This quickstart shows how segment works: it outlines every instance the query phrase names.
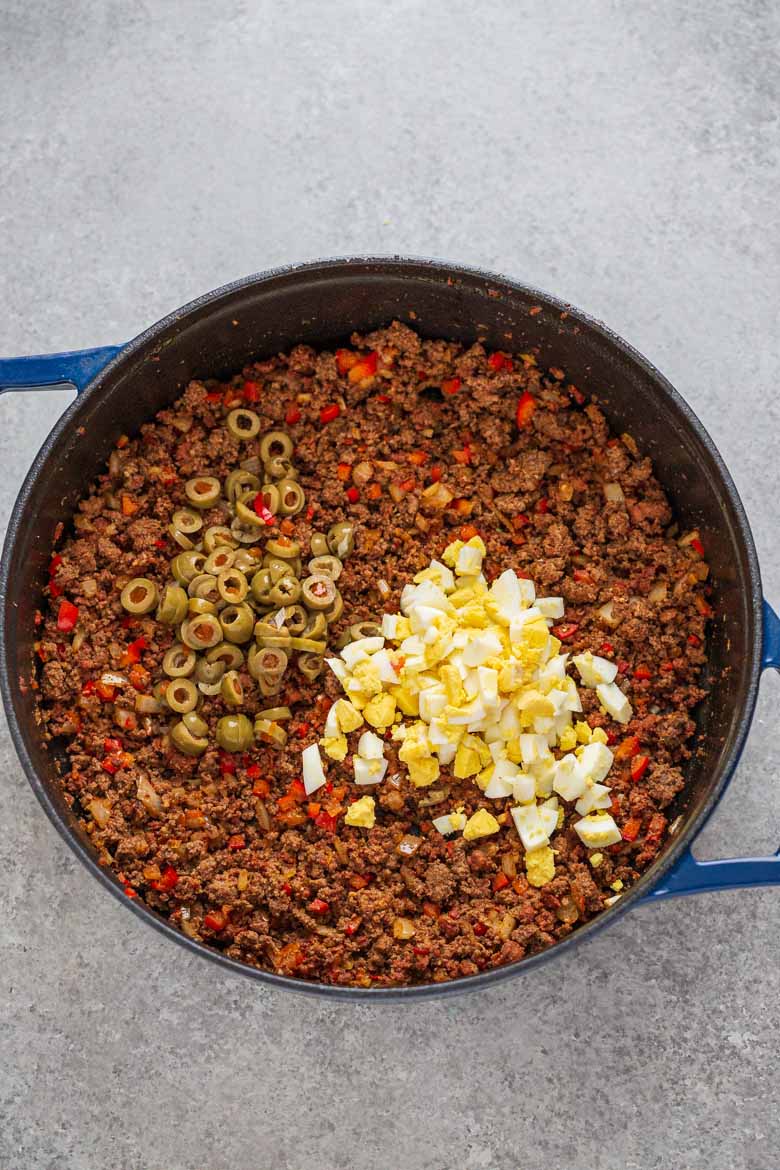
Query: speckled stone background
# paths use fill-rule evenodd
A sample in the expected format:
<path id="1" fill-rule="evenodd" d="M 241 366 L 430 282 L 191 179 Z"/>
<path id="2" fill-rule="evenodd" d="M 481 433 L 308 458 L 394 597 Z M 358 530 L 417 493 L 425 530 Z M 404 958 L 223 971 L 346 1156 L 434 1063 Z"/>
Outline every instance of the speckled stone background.
<path id="1" fill-rule="evenodd" d="M 768 595 L 780 602 L 780 548 L 777 537 L 780 323 L 778 319 L 778 7 L 769 0 L 584 1 L 356 0 L 1 1 L 0 6 L 0 352 L 37 352 L 122 341 L 177 305 L 229 279 L 285 261 L 356 251 L 435 254 L 503 271 L 556 292 L 603 318 L 655 360 L 693 405 L 721 448 L 752 518 Z M 561 1170 L 763 1170 L 778 1164 L 780 890 L 706 895 L 638 910 L 560 962 L 477 996 L 411 1006 L 355 1007 L 275 994 L 192 958 L 134 920 L 83 871 L 43 817 L 4 735 L 0 779 L 0 1167 L 4 1170 Z M 696 846 L 701 856 L 769 850 L 780 842 L 780 685 L 767 678 L 749 746 L 726 799 Z M 69 397 L 6 395 L 0 403 L 0 514 L 4 523 L 29 462 Z"/>

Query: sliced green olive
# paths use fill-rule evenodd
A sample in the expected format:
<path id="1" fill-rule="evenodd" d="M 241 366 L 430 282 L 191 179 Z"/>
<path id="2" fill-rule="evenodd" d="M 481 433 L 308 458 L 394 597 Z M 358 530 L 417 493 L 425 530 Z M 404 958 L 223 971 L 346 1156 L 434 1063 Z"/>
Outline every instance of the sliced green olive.
<path id="1" fill-rule="evenodd" d="M 276 456 L 288 457 L 292 455 L 293 449 L 293 441 L 286 432 L 279 430 L 274 430 L 265 434 L 260 441 L 259 448 L 260 459 L 264 462 Z"/>
<path id="2" fill-rule="evenodd" d="M 324 660 L 321 655 L 304 653 L 299 655 L 297 662 L 298 668 L 305 677 L 311 680 L 315 679 L 321 674 L 324 667 Z"/>
<path id="3" fill-rule="evenodd" d="M 264 472 L 267 478 L 274 480 L 287 479 L 298 479 L 299 473 L 294 467 L 289 458 L 280 455 L 274 456 L 264 462 Z"/>
<path id="4" fill-rule="evenodd" d="M 288 655 L 280 648 L 252 646 L 248 652 L 247 664 L 250 675 L 258 681 L 261 676 L 282 678 L 288 664 Z"/>
<path id="5" fill-rule="evenodd" d="M 330 549 L 327 536 L 321 532 L 313 532 L 310 538 L 310 549 L 313 556 L 318 556 L 330 554 Z"/>
<path id="6" fill-rule="evenodd" d="M 323 574 L 332 578 L 332 580 L 337 581 L 341 575 L 343 568 L 342 562 L 335 556 L 329 554 L 312 558 L 309 562 L 308 569 L 311 574 Z"/>
<path id="7" fill-rule="evenodd" d="M 171 573 L 180 585 L 187 585 L 197 576 L 202 573 L 205 565 L 205 557 L 199 552 L 194 550 L 183 552 L 174 557 L 170 564 Z"/>
<path id="8" fill-rule="evenodd" d="M 161 596 L 156 615 L 156 620 L 167 625 L 176 625 L 186 617 L 188 597 L 184 589 L 180 585 L 168 583 L 165 587 Z"/>
<path id="9" fill-rule="evenodd" d="M 245 524 L 238 516 L 231 522 L 231 532 L 237 541 L 244 544 L 255 544 L 258 539 L 258 527 L 254 524 Z"/>
<path id="10" fill-rule="evenodd" d="M 237 551 L 226 546 L 219 546 L 211 553 L 206 560 L 204 568 L 206 573 L 216 577 L 220 573 L 234 566 L 236 558 L 239 555 Z"/>
<path id="11" fill-rule="evenodd" d="M 247 595 L 249 587 L 246 577 L 241 571 L 234 568 L 230 568 L 221 572 L 217 579 L 217 586 L 220 597 L 228 603 L 237 604 L 243 601 Z"/>
<path id="12" fill-rule="evenodd" d="M 251 591 L 253 596 L 258 602 L 270 604 L 269 597 L 270 590 L 273 586 L 270 571 L 264 568 L 254 574 L 251 580 Z"/>
<path id="13" fill-rule="evenodd" d="M 303 634 L 306 628 L 308 620 L 308 616 L 306 610 L 300 604 L 296 604 L 287 607 L 285 613 L 285 626 L 291 635 L 295 636 L 299 636 Z"/>
<path id="14" fill-rule="evenodd" d="M 233 670 L 226 673 L 223 677 L 221 683 L 221 695 L 224 702 L 230 706 L 241 706 L 244 701 L 244 689 L 239 675 L 237 671 Z"/>
<path id="15" fill-rule="evenodd" d="M 178 750 L 189 756 L 198 756 L 203 754 L 209 746 L 209 742 L 205 735 L 197 735 L 188 727 L 183 719 L 174 725 L 170 732 L 170 738 Z"/>
<path id="16" fill-rule="evenodd" d="M 122 606 L 131 614 L 139 615 L 148 613 L 158 605 L 158 593 L 157 586 L 150 580 L 146 578 L 134 578 L 123 589 L 120 596 Z"/>
<path id="17" fill-rule="evenodd" d="M 187 713 L 183 716 L 182 721 L 187 728 L 193 735 L 200 736 L 206 736 L 208 730 L 208 726 L 204 719 L 195 711 Z"/>
<path id="18" fill-rule="evenodd" d="M 254 739 L 252 723 L 247 716 L 239 714 L 225 716 L 218 720 L 216 727 L 216 738 L 218 743 L 225 751 L 234 752 L 241 752 L 247 750 L 251 745 Z"/>
<path id="19" fill-rule="evenodd" d="M 274 721 L 262 718 L 258 718 L 255 723 L 254 730 L 257 739 L 264 743 L 277 748 L 283 748 L 287 745 L 288 735 L 284 728 Z"/>
<path id="20" fill-rule="evenodd" d="M 277 485 L 268 482 L 264 482 L 260 490 L 265 507 L 275 516 L 280 510 L 280 497 Z"/>
<path id="21" fill-rule="evenodd" d="M 216 576 L 209 573 L 203 573 L 198 575 L 189 582 L 187 588 L 187 592 L 191 598 L 199 598 L 204 599 L 216 604 L 220 601 L 220 596 L 217 586 L 217 580 Z"/>
<path id="22" fill-rule="evenodd" d="M 152 695 L 162 707 L 165 703 L 165 696 L 167 688 L 170 683 L 169 679 L 162 679 L 152 687 Z"/>
<path id="23" fill-rule="evenodd" d="M 168 533 L 177 545 L 183 550 L 188 551 L 195 548 L 195 543 L 188 536 L 178 529 L 171 523 L 167 528 Z"/>
<path id="24" fill-rule="evenodd" d="M 259 566 L 261 562 L 261 556 L 250 549 L 238 549 L 235 553 L 232 567 L 234 567 L 248 575 L 254 572 Z"/>
<path id="25" fill-rule="evenodd" d="M 349 626 L 349 633 L 352 640 L 357 640 L 382 636 L 381 626 L 374 622 L 368 621 L 360 621 Z"/>
<path id="26" fill-rule="evenodd" d="M 285 516 L 297 515 L 305 506 L 305 494 L 301 485 L 294 480 L 288 478 L 280 480 L 277 486 L 280 499 L 278 511 Z"/>
<path id="27" fill-rule="evenodd" d="M 291 566 L 289 562 L 266 554 L 263 559 L 263 565 L 270 573 L 272 583 L 276 583 L 281 577 L 291 575 Z"/>
<path id="28" fill-rule="evenodd" d="M 215 603 L 207 599 L 198 597 L 191 597 L 188 602 L 188 615 L 214 614 L 218 611 Z"/>
<path id="29" fill-rule="evenodd" d="M 278 536 L 280 537 L 269 539 L 266 543 L 265 550 L 266 554 L 272 557 L 287 561 L 294 560 L 300 556 L 301 552 L 301 548 L 299 543 L 285 536 Z"/>
<path id="30" fill-rule="evenodd" d="M 217 693 L 226 669 L 224 661 L 210 661 L 205 657 L 199 657 L 195 670 L 195 677 L 198 683 L 213 687 L 216 683 L 217 691 L 212 693 Z"/>
<path id="31" fill-rule="evenodd" d="M 335 584 L 332 578 L 323 574 L 313 574 L 305 579 L 302 584 L 302 602 L 308 609 L 324 611 L 333 605 L 338 594 Z"/>
<path id="32" fill-rule="evenodd" d="M 285 649 L 289 648 L 291 636 L 288 629 L 283 626 L 280 627 L 271 622 L 261 619 L 255 623 L 254 632 L 255 638 L 259 646 Z"/>
<path id="33" fill-rule="evenodd" d="M 181 625 L 181 638 L 184 644 L 194 649 L 206 649 L 217 645 L 223 638 L 221 623 L 222 614 L 219 618 L 214 614 L 206 613 L 188 617 Z"/>
<path id="34" fill-rule="evenodd" d="M 237 546 L 237 542 L 229 528 L 223 525 L 213 525 L 206 529 L 203 539 L 203 544 L 204 548 L 207 553 L 213 553 L 216 548 L 223 546 L 235 549 Z"/>
<path id="35" fill-rule="evenodd" d="M 328 621 L 326 615 L 321 612 L 313 612 L 308 615 L 308 620 L 303 632 L 304 636 L 318 640 L 325 638 L 328 630 Z"/>
<path id="36" fill-rule="evenodd" d="M 190 509 L 179 509 L 173 513 L 172 522 L 174 528 L 187 535 L 192 535 L 200 531 L 203 526 L 203 519 L 198 513 Z"/>
<path id="37" fill-rule="evenodd" d="M 265 520 L 255 511 L 254 502 L 257 498 L 258 493 L 254 490 L 250 490 L 237 498 L 235 505 L 237 517 L 244 525 L 253 525 L 256 529 L 265 526 Z"/>
<path id="38" fill-rule="evenodd" d="M 331 607 L 327 610 L 326 615 L 328 622 L 331 623 L 336 622 L 342 615 L 344 607 L 344 603 L 341 595 L 337 590 L 336 597 Z"/>
<path id="39" fill-rule="evenodd" d="M 166 689 L 165 699 L 168 706 L 174 711 L 181 714 L 194 710 L 198 702 L 198 691 L 194 683 L 189 678 L 181 678 L 171 682 Z"/>
<path id="40" fill-rule="evenodd" d="M 235 670 L 244 664 L 244 653 L 235 645 L 224 641 L 208 651 L 206 655 L 206 661 L 210 664 L 222 664 L 226 670 Z"/>
<path id="41" fill-rule="evenodd" d="M 192 649 L 179 643 L 175 643 L 166 653 L 163 659 L 162 665 L 164 673 L 171 678 L 179 678 L 186 677 L 192 674 L 196 667 L 196 655 Z"/>
<path id="42" fill-rule="evenodd" d="M 185 484 L 185 494 L 194 507 L 205 510 L 212 507 L 219 500 L 221 493 L 221 483 L 215 476 L 204 476 L 191 477 Z"/>
<path id="43" fill-rule="evenodd" d="M 225 482 L 226 495 L 229 501 L 235 502 L 238 497 L 245 494 L 250 489 L 256 491 L 260 488 L 260 479 L 251 471 L 239 468 L 229 473 Z"/>
<path id="44" fill-rule="evenodd" d="M 291 709 L 287 706 L 280 706 L 262 710 L 257 713 L 255 717 L 256 720 L 280 721 L 290 719 L 292 715 Z"/>
<path id="45" fill-rule="evenodd" d="M 297 602 L 301 595 L 301 583 L 291 575 L 287 574 L 280 577 L 274 585 L 269 594 L 269 598 L 274 605 L 285 606 L 291 605 Z"/>
<path id="46" fill-rule="evenodd" d="M 233 436 L 239 439 L 246 440 L 254 438 L 260 431 L 260 418 L 255 412 L 244 408 L 236 408 L 228 413 L 226 421 L 228 429 Z"/>
<path id="47" fill-rule="evenodd" d="M 255 616 L 250 606 L 245 603 L 227 606 L 219 615 L 219 625 L 221 625 L 222 635 L 216 641 L 223 639 L 238 644 L 247 642 L 252 638 L 255 621 Z"/>
<path id="48" fill-rule="evenodd" d="M 291 640 L 292 649 L 301 652 L 315 654 L 324 654 L 327 647 L 326 640 L 316 640 L 306 637 L 293 637 Z"/>
<path id="49" fill-rule="evenodd" d="M 327 536 L 327 541 L 330 552 L 343 561 L 354 550 L 354 543 L 355 525 L 348 521 L 340 521 L 330 527 Z"/>

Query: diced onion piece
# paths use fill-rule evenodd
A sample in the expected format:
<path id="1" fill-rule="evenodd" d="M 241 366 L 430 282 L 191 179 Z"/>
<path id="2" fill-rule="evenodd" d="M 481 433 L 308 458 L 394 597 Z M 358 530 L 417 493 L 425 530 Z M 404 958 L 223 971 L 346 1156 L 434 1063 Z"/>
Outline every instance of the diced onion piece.
<path id="1" fill-rule="evenodd" d="M 156 790 L 149 779 L 144 775 L 140 775 L 137 781 L 137 789 L 136 794 L 138 799 L 146 809 L 149 812 L 154 815 L 161 815 L 163 808 L 162 798 Z"/>
<path id="2" fill-rule="evenodd" d="M 302 766 L 303 782 L 306 794 L 310 795 L 327 783 L 318 746 L 317 744 L 312 744 L 302 751 Z"/>
<path id="3" fill-rule="evenodd" d="M 661 602 L 667 599 L 668 589 L 666 582 L 660 582 L 651 589 L 648 595 L 648 600 L 655 603 Z"/>
<path id="4" fill-rule="evenodd" d="M 87 803 L 88 810 L 93 818 L 100 828 L 104 828 L 110 817 L 110 806 L 103 800 L 99 798 L 95 798 Z"/>
<path id="5" fill-rule="evenodd" d="M 629 700 L 615 683 L 597 685 L 596 692 L 600 702 L 607 712 L 618 722 L 622 724 L 628 723 L 632 717 L 633 711 Z"/>
<path id="6" fill-rule="evenodd" d="M 397 851 L 404 856 L 412 856 L 420 847 L 422 843 L 422 837 L 409 834 L 405 834 L 402 838 L 397 847 Z"/>
<path id="7" fill-rule="evenodd" d="M 429 508 L 436 510 L 442 510 L 448 506 L 454 497 L 452 492 L 440 481 L 432 484 L 423 490 L 422 497 L 424 504 Z"/>
<path id="8" fill-rule="evenodd" d="M 604 495 L 607 501 L 617 503 L 624 502 L 625 498 L 621 485 L 616 482 L 604 483 Z"/>
<path id="9" fill-rule="evenodd" d="M 393 920 L 392 927 L 393 936 L 397 939 L 402 940 L 407 940 L 414 936 L 415 932 L 415 926 L 411 919 L 403 917 L 398 917 Z"/>
<path id="10" fill-rule="evenodd" d="M 152 695 L 146 695 L 138 694 L 135 699 L 135 708 L 138 713 L 144 715 L 148 715 L 161 713 L 163 709 L 162 704 Z"/>
<path id="11" fill-rule="evenodd" d="M 105 686 L 124 686 L 128 681 L 125 675 L 115 672 L 104 672 L 101 676 L 100 682 Z"/>
<path id="12" fill-rule="evenodd" d="M 620 619 L 615 616 L 614 611 L 614 603 L 610 600 L 597 610 L 597 614 L 604 623 L 611 628 L 616 628 L 620 623 Z"/>

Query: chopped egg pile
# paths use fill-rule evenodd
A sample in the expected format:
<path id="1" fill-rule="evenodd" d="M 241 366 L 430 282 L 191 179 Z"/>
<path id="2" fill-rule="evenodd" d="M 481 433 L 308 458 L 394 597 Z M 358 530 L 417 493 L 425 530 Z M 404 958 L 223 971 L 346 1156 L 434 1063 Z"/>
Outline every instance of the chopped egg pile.
<path id="1" fill-rule="evenodd" d="M 348 753 L 347 734 L 363 728 L 353 755 L 354 780 L 359 785 L 379 785 L 387 770 L 384 736 L 389 730 L 413 785 L 422 788 L 435 783 L 444 765 L 459 779 L 471 778 L 488 799 L 512 799 L 511 816 L 525 850 L 528 881 L 541 887 L 554 877 L 554 853 L 550 843 L 565 816 L 559 801 L 574 805 L 581 817 L 573 827 L 586 847 L 599 849 L 621 840 L 621 832 L 608 811 L 612 801 L 606 780 L 614 759 L 604 731 L 575 718 L 583 709 L 575 680 L 567 674 L 568 657 L 550 628 L 564 613 L 562 597 L 537 597 L 533 583 L 506 569 L 489 587 L 482 571 L 485 545 L 479 536 L 454 542 L 401 592 L 400 613 L 383 615 L 381 636 L 362 638 L 345 646 L 339 656 L 326 659 L 347 696 L 331 706 L 320 745 L 327 756 L 342 762 Z M 572 658 L 582 684 L 595 690 L 602 708 L 616 721 L 627 724 L 633 714 L 628 700 L 615 683 L 616 664 L 587 652 Z M 495 834 L 502 826 L 484 807 L 469 817 L 459 808 L 432 821 L 441 834 L 461 833 L 467 841 Z M 304 751 L 304 784 L 308 794 L 325 782 L 317 745 Z M 365 796 L 349 809 L 346 823 L 369 827 L 374 824 L 373 799 Z"/>

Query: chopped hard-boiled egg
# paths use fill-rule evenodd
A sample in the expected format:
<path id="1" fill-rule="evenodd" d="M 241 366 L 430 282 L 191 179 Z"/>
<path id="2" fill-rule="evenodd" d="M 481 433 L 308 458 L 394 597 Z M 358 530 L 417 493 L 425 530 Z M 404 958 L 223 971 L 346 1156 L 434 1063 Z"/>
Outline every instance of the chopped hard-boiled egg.
<path id="1" fill-rule="evenodd" d="M 468 819 L 463 811 L 454 811 L 452 812 L 435 818 L 432 823 L 439 833 L 445 836 L 457 831 L 462 831 L 465 827 Z"/>
<path id="2" fill-rule="evenodd" d="M 302 770 L 303 782 L 306 794 L 310 795 L 327 782 L 323 767 L 318 745 L 313 743 L 302 751 Z"/>
<path id="3" fill-rule="evenodd" d="M 596 688 L 597 697 L 608 714 L 619 723 L 626 724 L 631 720 L 633 712 L 630 702 L 617 685 L 613 682 L 609 684 L 599 684 Z"/>
<path id="4" fill-rule="evenodd" d="M 599 811 L 589 814 L 572 826 L 580 839 L 587 848 L 596 848 L 600 849 L 612 844 L 616 844 L 622 840 L 621 832 L 611 815 L 605 812 Z"/>
<path id="5" fill-rule="evenodd" d="M 526 876 L 529 884 L 535 887 L 542 887 L 554 878 L 555 874 L 554 850 L 547 845 L 542 845 L 526 852 L 525 857 Z"/>
<path id="6" fill-rule="evenodd" d="M 464 827 L 463 832 L 464 839 L 472 840 L 491 835 L 499 831 L 500 827 L 499 823 L 493 815 L 484 809 L 479 809 L 469 818 Z"/>
<path id="7" fill-rule="evenodd" d="M 372 828 L 375 823 L 375 802 L 372 796 L 364 796 L 351 804 L 347 810 L 344 819 L 345 823 L 353 827 Z"/>
<path id="8" fill-rule="evenodd" d="M 605 658 L 593 655 L 589 650 L 584 653 L 576 656 L 572 660 L 577 669 L 584 684 L 589 687 L 594 688 L 602 684 L 609 684 L 613 682 L 617 673 L 617 665 Z"/>

